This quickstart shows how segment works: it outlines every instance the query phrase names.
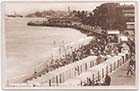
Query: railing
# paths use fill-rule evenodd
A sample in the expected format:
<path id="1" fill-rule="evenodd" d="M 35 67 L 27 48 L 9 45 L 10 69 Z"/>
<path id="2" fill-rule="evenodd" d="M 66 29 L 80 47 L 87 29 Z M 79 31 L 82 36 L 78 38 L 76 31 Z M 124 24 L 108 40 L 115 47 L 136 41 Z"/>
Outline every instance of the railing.
<path id="1" fill-rule="evenodd" d="M 45 83 L 49 86 L 58 86 L 65 82 L 65 81 L 73 78 L 79 75 L 83 72 L 87 71 L 88 70 L 95 65 L 96 65 L 96 58 L 98 57 L 94 56 L 90 56 L 81 60 L 70 64 L 63 67 L 57 69 L 42 76 L 36 79 L 34 79 L 30 81 L 27 82 L 29 83 L 35 84 L 37 83 L 41 83 L 39 84 Z"/>
<path id="2" fill-rule="evenodd" d="M 120 55 L 109 59 L 106 61 L 100 64 L 93 67 L 86 72 L 83 73 L 79 76 L 74 79 L 67 81 L 63 84 L 60 85 L 62 86 L 66 86 L 64 87 L 71 86 L 69 87 L 74 86 L 74 87 L 81 86 L 90 86 L 88 85 L 89 83 L 89 79 L 92 83 L 92 86 L 94 86 L 96 82 L 96 81 L 100 81 L 104 78 L 107 73 L 111 73 L 116 70 L 124 64 L 128 59 L 128 57 L 124 54 L 120 54 Z"/>
<path id="3" fill-rule="evenodd" d="M 90 81 L 91 79 L 93 83 L 96 83 L 97 80 L 100 80 L 104 78 L 106 73 L 111 73 L 116 70 L 120 67 L 126 62 L 127 62 L 128 58 L 126 54 L 121 53 L 117 56 L 109 58 L 107 61 L 102 62 L 102 63 L 97 65 L 97 60 L 96 62 L 97 57 L 95 56 L 90 56 L 80 61 L 78 61 L 74 63 L 70 64 L 48 73 L 42 76 L 37 79 L 34 79 L 23 84 L 23 87 L 54 87 L 58 86 L 67 87 L 71 87 L 84 86 L 85 82 L 87 84 L 90 78 Z M 16 84 L 12 85 L 10 86 L 12 87 Z"/>
<path id="4" fill-rule="evenodd" d="M 96 63 L 96 57 L 91 56 L 82 60 L 66 66 L 62 67 L 61 68 L 47 74 L 37 79 L 33 79 L 32 81 L 28 81 L 29 84 L 33 84 L 37 87 L 42 85 L 45 84 L 45 86 L 51 87 L 52 86 L 83 86 L 83 82 L 84 83 L 88 82 L 88 79 L 91 79 L 94 83 L 98 80 L 100 80 L 104 78 L 106 73 L 111 73 L 117 69 L 124 64 L 127 60 L 127 58 L 125 54 L 121 54 L 118 56 L 113 57 L 102 63 L 98 65 Z"/>

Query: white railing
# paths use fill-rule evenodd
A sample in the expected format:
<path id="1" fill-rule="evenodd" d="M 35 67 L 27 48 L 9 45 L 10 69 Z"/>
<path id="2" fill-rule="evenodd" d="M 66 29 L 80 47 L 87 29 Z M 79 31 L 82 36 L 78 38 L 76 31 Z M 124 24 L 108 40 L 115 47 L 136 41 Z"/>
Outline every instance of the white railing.
<path id="1" fill-rule="evenodd" d="M 102 63 L 93 67 L 86 72 L 83 73 L 79 76 L 73 79 L 71 79 L 60 85 L 63 86 L 68 87 L 68 86 L 72 87 L 70 86 L 78 87 L 76 86 L 81 86 L 84 84 L 82 83 L 87 83 L 89 78 L 90 80 L 91 78 L 92 82 L 96 83 L 97 79 L 98 81 L 103 79 L 107 73 L 111 73 L 123 65 L 127 60 L 127 59 L 126 55 L 121 53 L 119 56 L 117 56 L 113 57 Z"/>
<path id="2" fill-rule="evenodd" d="M 68 65 L 64 66 L 46 74 L 36 79 L 29 81 L 22 86 L 25 87 L 44 87 L 42 86 L 49 87 L 56 86 L 69 87 L 73 87 L 82 86 L 83 81 L 84 83 L 87 82 L 87 79 L 92 79 L 92 81 L 100 80 L 104 78 L 106 73 L 111 73 L 116 70 L 124 64 L 128 59 L 127 55 L 122 53 L 121 53 L 117 56 L 115 56 L 110 58 L 102 63 L 97 65 L 96 61 L 97 57 L 95 56 L 90 56 L 81 60 Z M 15 85 L 11 85 L 12 88 Z M 21 85 L 20 87 L 22 87 Z"/>
<path id="3" fill-rule="evenodd" d="M 30 81 L 28 81 L 28 83 L 37 84 L 48 83 L 48 86 L 58 86 L 65 82 L 65 81 L 73 78 L 79 75 L 83 72 L 87 71 L 88 70 L 92 67 L 97 64 L 96 62 L 97 56 L 90 56 L 81 60 L 67 65 L 59 68 L 46 74 L 42 76 L 37 78 L 38 79 L 34 79 Z"/>

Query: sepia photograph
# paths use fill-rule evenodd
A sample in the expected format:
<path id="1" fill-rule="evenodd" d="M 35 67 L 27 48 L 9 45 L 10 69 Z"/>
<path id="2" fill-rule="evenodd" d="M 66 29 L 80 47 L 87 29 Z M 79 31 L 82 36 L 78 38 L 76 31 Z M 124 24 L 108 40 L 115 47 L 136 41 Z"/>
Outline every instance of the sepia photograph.
<path id="1" fill-rule="evenodd" d="M 2 82 L 3 88 L 10 89 L 55 89 L 53 88 L 62 89 L 72 89 L 79 88 L 94 89 L 107 88 L 105 89 L 114 88 L 136 88 L 137 83 L 136 58 L 136 42 L 135 38 L 136 30 L 136 2 L 121 1 L 117 2 L 97 1 L 62 1 L 54 2 L 56 1 L 34 2 L 20 2 L 2 2 L 2 16 L 3 20 L 2 25 L 2 45 L 3 49 L 2 56 Z"/>

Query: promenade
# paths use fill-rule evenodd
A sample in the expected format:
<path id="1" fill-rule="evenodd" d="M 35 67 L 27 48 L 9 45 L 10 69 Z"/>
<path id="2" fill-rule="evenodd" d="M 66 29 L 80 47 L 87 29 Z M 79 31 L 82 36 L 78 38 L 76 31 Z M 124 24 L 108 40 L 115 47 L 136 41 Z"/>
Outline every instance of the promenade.
<path id="1" fill-rule="evenodd" d="M 129 74 L 128 76 L 126 75 L 127 71 L 128 62 L 126 63 L 121 67 L 111 74 L 110 75 L 112 79 L 111 84 L 111 86 L 120 86 L 118 85 L 123 86 L 135 86 L 135 72 L 134 75 Z"/>

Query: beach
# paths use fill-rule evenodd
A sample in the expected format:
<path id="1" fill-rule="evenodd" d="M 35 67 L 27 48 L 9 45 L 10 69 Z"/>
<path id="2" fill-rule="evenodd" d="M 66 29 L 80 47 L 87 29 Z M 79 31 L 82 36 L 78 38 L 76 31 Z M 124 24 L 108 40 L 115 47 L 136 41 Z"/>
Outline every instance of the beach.
<path id="1" fill-rule="evenodd" d="M 32 72 L 36 66 L 42 62 L 46 61 L 46 57 L 51 54 L 51 50 L 54 48 L 63 46 L 64 45 L 72 42 L 76 42 L 81 39 L 86 38 L 88 37 L 75 29 L 67 28 L 49 27 L 43 26 L 45 27 L 35 26 L 27 26 L 27 22 L 31 20 L 33 20 L 33 18 L 7 18 L 5 22 L 6 42 L 6 59 L 7 57 L 6 64 L 6 72 L 8 80 L 15 79 L 16 79 L 19 77 Z M 21 69 L 19 70 L 16 69 Z M 39 20 L 41 20 L 40 18 Z"/>

